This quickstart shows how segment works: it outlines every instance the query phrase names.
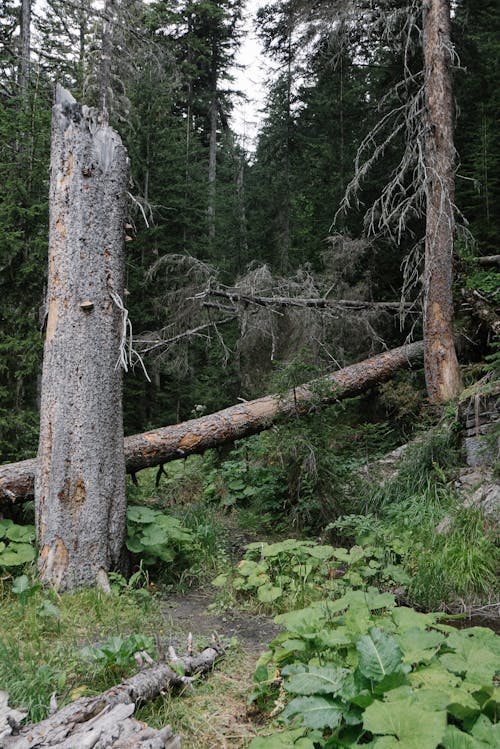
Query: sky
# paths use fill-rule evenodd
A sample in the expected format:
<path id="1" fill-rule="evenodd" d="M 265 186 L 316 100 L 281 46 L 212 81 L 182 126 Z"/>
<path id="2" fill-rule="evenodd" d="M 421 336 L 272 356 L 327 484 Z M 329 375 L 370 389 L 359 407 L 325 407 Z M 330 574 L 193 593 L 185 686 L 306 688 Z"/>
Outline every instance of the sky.
<path id="1" fill-rule="evenodd" d="M 256 35 L 254 27 L 254 21 L 258 9 L 270 0 L 246 0 L 242 43 L 236 58 L 237 66 L 231 71 L 234 78 L 233 88 L 244 93 L 247 100 L 234 99 L 234 109 L 231 119 L 233 128 L 248 152 L 254 150 L 258 131 L 263 119 L 263 111 L 266 93 L 266 85 L 272 69 L 270 61 L 265 58 L 261 44 Z"/>

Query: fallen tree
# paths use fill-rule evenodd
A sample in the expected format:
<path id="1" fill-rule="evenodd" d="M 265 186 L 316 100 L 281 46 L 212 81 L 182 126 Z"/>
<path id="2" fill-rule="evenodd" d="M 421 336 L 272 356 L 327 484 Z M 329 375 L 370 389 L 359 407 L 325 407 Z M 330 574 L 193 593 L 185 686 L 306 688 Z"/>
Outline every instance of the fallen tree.
<path id="1" fill-rule="evenodd" d="M 144 433 L 126 437 L 124 443 L 126 470 L 132 474 L 149 467 L 160 466 L 167 462 L 194 454 L 200 454 L 207 450 L 257 433 L 269 427 L 278 419 L 307 413 L 312 405 L 324 405 L 358 395 L 371 387 L 387 380 L 399 369 L 406 367 L 421 359 L 423 352 L 423 342 L 416 342 L 377 355 L 295 388 L 282 396 L 270 395 L 251 401 L 243 402 L 209 415 Z M 33 495 L 33 479 L 36 467 L 36 458 L 16 463 L 0 466 L 0 497 L 14 501 L 30 500 Z"/>
<path id="2" fill-rule="evenodd" d="M 141 671 L 129 679 L 96 696 L 79 698 L 38 723 L 20 727 L 17 722 L 24 716 L 5 707 L 5 732 L 0 731 L 1 748 L 6 749 L 72 749 L 98 746 L 109 749 L 181 749 L 181 738 L 174 735 L 170 726 L 157 730 L 132 717 L 136 707 L 155 698 L 161 693 L 168 690 L 192 688 L 193 675 L 206 672 L 213 668 L 215 662 L 223 653 L 221 648 L 215 645 L 206 649 L 197 656 L 188 655 L 179 657 L 171 647 L 169 651 L 169 663 L 152 664 L 150 668 Z"/>

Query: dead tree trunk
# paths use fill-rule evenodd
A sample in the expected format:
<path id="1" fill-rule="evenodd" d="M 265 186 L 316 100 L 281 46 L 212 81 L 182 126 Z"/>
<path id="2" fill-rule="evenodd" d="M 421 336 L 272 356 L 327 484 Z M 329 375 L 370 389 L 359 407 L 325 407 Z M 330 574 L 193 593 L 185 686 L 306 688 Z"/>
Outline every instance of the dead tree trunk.
<path id="1" fill-rule="evenodd" d="M 120 356 L 122 317 L 117 305 L 123 292 L 124 255 L 123 246 L 128 158 L 119 136 L 107 126 L 98 126 L 95 112 L 79 105 L 68 92 L 58 86 L 52 122 L 50 206 L 49 271 L 46 333 L 42 382 L 40 439 L 35 486 L 37 534 L 40 551 L 39 564 L 42 579 L 62 589 L 85 584 L 94 584 L 101 574 L 119 563 L 125 531 L 125 493 L 120 369 L 116 366 Z"/>
<path id="2" fill-rule="evenodd" d="M 21 54 L 19 78 L 21 95 L 24 107 L 26 104 L 26 99 L 30 70 L 30 56 L 31 34 L 31 15 L 32 9 L 31 4 L 31 0 L 22 0 L 21 11 Z"/>
<path id="3" fill-rule="evenodd" d="M 358 395 L 369 388 L 387 380 L 398 370 L 420 360 L 423 352 L 423 342 L 417 342 L 378 355 L 296 388 L 282 397 L 271 395 L 251 401 L 238 404 L 215 413 L 185 422 L 125 438 L 125 456 L 127 472 L 132 473 L 190 455 L 202 453 L 206 450 L 259 432 L 269 427 L 277 419 L 307 413 L 312 403 L 316 405 L 327 404 Z M 29 499 L 32 494 L 33 476 L 36 466 L 36 459 L 0 466 L 0 497 L 12 501 Z M 322 393 L 315 397 L 314 393 Z"/>
<path id="4" fill-rule="evenodd" d="M 450 33 L 450 0 L 424 0 L 423 27 L 425 90 L 427 117 L 425 152 L 426 192 L 425 293 L 424 314 L 425 369 L 427 388 L 430 401 L 436 404 L 443 403 L 457 396 L 461 389 L 460 371 L 455 350 L 453 328 L 453 255 L 455 156 L 453 130 L 453 106 L 451 72 L 452 55 Z"/>

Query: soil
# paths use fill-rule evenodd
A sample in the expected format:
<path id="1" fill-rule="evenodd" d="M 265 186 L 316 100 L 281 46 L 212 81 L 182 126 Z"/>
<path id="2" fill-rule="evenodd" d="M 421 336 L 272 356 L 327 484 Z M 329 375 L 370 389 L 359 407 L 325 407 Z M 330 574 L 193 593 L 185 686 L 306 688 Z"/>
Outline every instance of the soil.
<path id="1" fill-rule="evenodd" d="M 184 594 L 175 594 L 165 599 L 162 603 L 162 612 L 176 630 L 192 633 L 195 640 L 199 638 L 210 638 L 212 634 L 226 642 L 235 637 L 245 652 L 257 654 L 263 652 L 281 629 L 274 623 L 272 618 L 243 611 L 229 609 L 219 613 L 210 611 L 209 607 L 214 601 L 214 596 L 203 591 L 195 590 Z"/>

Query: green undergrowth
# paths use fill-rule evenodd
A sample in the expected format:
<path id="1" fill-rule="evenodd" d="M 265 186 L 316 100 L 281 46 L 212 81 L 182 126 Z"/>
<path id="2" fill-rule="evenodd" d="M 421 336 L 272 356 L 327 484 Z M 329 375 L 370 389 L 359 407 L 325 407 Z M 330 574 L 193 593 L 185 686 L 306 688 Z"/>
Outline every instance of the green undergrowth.
<path id="1" fill-rule="evenodd" d="M 354 546 L 348 549 L 319 544 L 312 541 L 293 539 L 286 539 L 277 543 L 255 542 L 247 545 L 244 557 L 232 571 L 224 572 L 213 581 L 214 586 L 224 589 L 226 603 L 254 602 L 255 606 L 269 613 L 284 611 L 304 606 L 313 601 L 327 597 L 333 599 L 352 589 L 363 589 L 373 583 L 391 587 L 408 584 L 409 580 L 398 560 L 396 549 L 368 546 Z"/>
<path id="2" fill-rule="evenodd" d="M 59 706 L 79 696 L 96 694 L 137 670 L 137 666 L 130 656 L 141 644 L 152 650 L 150 637 L 162 628 L 157 600 L 143 588 L 135 590 L 130 586 L 113 585 L 114 591 L 111 597 L 95 589 L 87 589 L 59 595 L 52 591 L 45 591 L 27 577 L 15 591 L 9 581 L 4 581 L 0 599 L 0 613 L 2 624 L 0 635 L 0 689 L 8 693 L 11 706 L 26 707 L 29 721 L 38 721 L 48 714 L 51 694 L 56 693 Z"/>
<path id="3" fill-rule="evenodd" d="M 267 737 L 257 738 L 250 743 L 250 749 L 330 749 L 364 746 L 380 749 L 491 749 L 499 743 L 498 718 L 500 694 L 496 683 L 500 661 L 500 638 L 488 629 L 478 627 L 465 630 L 457 630 L 440 622 L 442 614 L 421 614 L 408 607 L 396 607 L 394 596 L 370 587 L 365 590 L 348 590 L 338 599 L 319 601 L 306 608 L 282 614 L 275 619 L 284 628 L 258 663 L 249 700 L 260 713 L 279 717 L 274 721 L 283 727 Z"/>

